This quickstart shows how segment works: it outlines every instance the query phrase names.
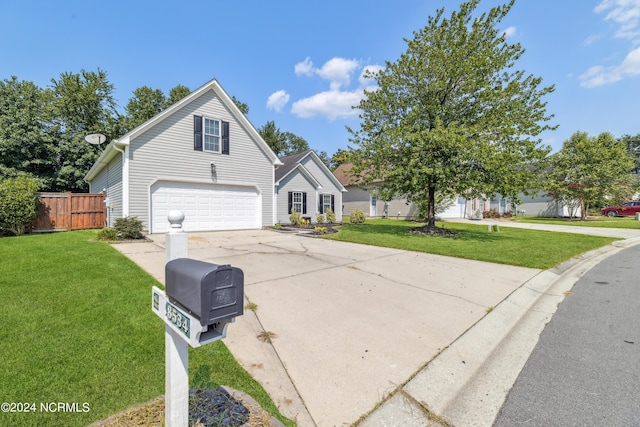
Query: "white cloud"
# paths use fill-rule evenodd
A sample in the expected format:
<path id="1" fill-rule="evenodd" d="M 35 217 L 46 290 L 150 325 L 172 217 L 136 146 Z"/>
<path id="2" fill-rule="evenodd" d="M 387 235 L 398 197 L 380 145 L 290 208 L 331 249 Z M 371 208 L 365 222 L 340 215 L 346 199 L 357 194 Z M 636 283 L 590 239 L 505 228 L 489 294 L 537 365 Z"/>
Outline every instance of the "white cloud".
<path id="1" fill-rule="evenodd" d="M 617 67 L 610 67 L 606 68 L 601 66 L 593 66 L 585 73 L 580 76 L 579 77 L 581 87 L 591 88 L 613 83 L 618 81 L 622 78 L 616 68 Z"/>
<path id="2" fill-rule="evenodd" d="M 601 35 L 597 34 L 596 34 L 588 36 L 585 40 L 584 39 L 583 45 L 588 46 L 599 40 L 601 37 Z"/>
<path id="3" fill-rule="evenodd" d="M 323 116 L 328 118 L 332 121 L 339 118 L 346 118 L 356 116 L 359 111 L 353 107 L 358 105 L 364 94 L 362 89 L 351 92 L 347 91 L 332 90 L 318 93 L 310 97 L 302 99 L 293 103 L 292 108 L 292 113 L 302 118 L 312 118 L 318 116 Z"/>
<path id="4" fill-rule="evenodd" d="M 638 28 L 640 21 L 640 0 L 603 0 L 598 4 L 594 10 L 597 14 L 610 10 L 604 20 L 611 20 L 620 25 L 615 35 L 618 38 L 630 39 L 637 43 L 640 32 Z"/>
<path id="5" fill-rule="evenodd" d="M 633 76 L 640 75 L 640 46 L 630 52 L 618 68 L 619 72 L 624 75 Z"/>
<path id="6" fill-rule="evenodd" d="M 626 77 L 631 77 L 640 75 L 640 48 L 634 46 L 640 45 L 640 0 L 603 0 L 595 7 L 594 12 L 599 13 L 609 11 L 604 19 L 613 21 L 619 26 L 614 36 L 618 38 L 630 40 L 632 45 L 632 49 L 620 64 L 607 67 L 600 65 L 594 66 L 590 68 L 583 74 L 579 78 L 581 87 L 591 88 L 613 83 L 617 82 Z M 588 45 L 596 39 L 590 36 L 584 43 Z"/>
<path id="7" fill-rule="evenodd" d="M 270 95 L 267 101 L 267 108 L 275 111 L 280 112 L 284 106 L 289 102 L 290 96 L 285 90 L 280 90 Z"/>
<path id="8" fill-rule="evenodd" d="M 335 57 L 325 63 L 320 69 L 316 70 L 317 75 L 326 80 L 330 81 L 331 90 L 338 90 L 342 85 L 347 86 L 350 84 L 351 76 L 356 68 L 357 69 L 359 65 L 358 61 L 354 60 Z"/>
<path id="9" fill-rule="evenodd" d="M 384 68 L 378 65 L 367 65 L 363 67 L 360 60 L 335 57 L 327 61 L 320 67 L 315 67 L 309 56 L 304 61 L 295 64 L 294 71 L 296 75 L 311 77 L 316 76 L 329 82 L 329 89 L 298 100 L 292 104 L 291 112 L 295 115 L 302 118 L 325 117 L 332 121 L 341 118 L 347 118 L 357 116 L 360 112 L 355 108 L 364 97 L 364 90 L 375 90 L 375 80 L 363 76 L 368 71 L 375 74 Z M 362 69 L 358 77 L 359 88 L 353 90 L 349 90 L 354 74 Z"/>
<path id="10" fill-rule="evenodd" d="M 304 61 L 297 63 L 294 67 L 295 74 L 299 76 L 311 76 L 315 74 L 323 79 L 330 81 L 330 86 L 332 90 L 337 90 L 341 87 L 350 85 L 351 76 L 355 70 L 359 67 L 359 62 L 355 60 L 335 57 L 326 62 L 321 68 L 314 67 L 313 63 L 308 56 Z"/>
<path id="11" fill-rule="evenodd" d="M 313 64 L 310 58 L 308 56 L 304 61 L 297 63 L 294 67 L 294 71 L 296 75 L 300 75 L 311 76 L 313 73 Z"/>
<path id="12" fill-rule="evenodd" d="M 505 37 L 508 38 L 513 36 L 516 34 L 517 28 L 514 26 L 510 26 L 504 30 Z"/>

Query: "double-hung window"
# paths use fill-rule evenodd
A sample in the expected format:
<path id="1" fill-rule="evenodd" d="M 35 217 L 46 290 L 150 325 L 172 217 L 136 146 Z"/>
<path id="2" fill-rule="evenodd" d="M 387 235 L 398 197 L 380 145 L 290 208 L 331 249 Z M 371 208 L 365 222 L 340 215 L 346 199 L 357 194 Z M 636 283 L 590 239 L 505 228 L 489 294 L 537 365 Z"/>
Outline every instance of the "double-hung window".
<path id="1" fill-rule="evenodd" d="M 322 212 L 325 213 L 329 210 L 332 210 L 331 198 L 331 194 L 323 194 L 322 197 Z"/>
<path id="2" fill-rule="evenodd" d="M 303 213 L 303 193 L 301 192 L 293 192 L 292 195 L 292 207 L 294 211 L 299 213 Z"/>
<path id="3" fill-rule="evenodd" d="M 220 136 L 221 138 L 220 129 L 221 131 L 220 121 L 206 118 L 204 118 L 204 151 L 220 152 Z"/>

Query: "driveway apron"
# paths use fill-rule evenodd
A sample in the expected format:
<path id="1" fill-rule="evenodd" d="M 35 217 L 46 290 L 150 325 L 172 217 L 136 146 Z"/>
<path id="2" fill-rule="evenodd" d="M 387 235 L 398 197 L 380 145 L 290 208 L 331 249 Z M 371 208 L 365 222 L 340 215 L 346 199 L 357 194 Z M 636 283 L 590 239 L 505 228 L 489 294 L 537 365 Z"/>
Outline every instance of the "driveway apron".
<path id="1" fill-rule="evenodd" d="M 267 390 L 284 415 L 297 420 L 299 425 L 335 426 L 350 425 L 369 412 L 390 393 L 408 381 L 411 377 L 523 283 L 541 271 L 414 252 L 333 241 L 264 230 L 189 234 L 189 257 L 218 264 L 229 264 L 241 268 L 245 274 L 245 299 L 258 307 L 253 311 L 248 310 L 231 325 L 224 341 L 235 357 Z M 151 235 L 155 243 L 114 245 L 122 252 L 164 284 L 164 235 Z"/>

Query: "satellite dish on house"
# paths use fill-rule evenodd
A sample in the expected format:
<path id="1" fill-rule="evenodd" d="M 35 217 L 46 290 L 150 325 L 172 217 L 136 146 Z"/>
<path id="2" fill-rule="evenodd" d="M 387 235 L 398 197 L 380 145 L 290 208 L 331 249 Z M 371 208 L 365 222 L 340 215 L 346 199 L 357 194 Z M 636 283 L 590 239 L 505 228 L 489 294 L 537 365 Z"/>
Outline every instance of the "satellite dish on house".
<path id="1" fill-rule="evenodd" d="M 98 133 L 94 134 L 90 134 L 86 136 L 85 137 L 85 141 L 89 143 L 90 144 L 99 146 L 103 143 L 106 142 L 106 136 L 102 134 Z"/>

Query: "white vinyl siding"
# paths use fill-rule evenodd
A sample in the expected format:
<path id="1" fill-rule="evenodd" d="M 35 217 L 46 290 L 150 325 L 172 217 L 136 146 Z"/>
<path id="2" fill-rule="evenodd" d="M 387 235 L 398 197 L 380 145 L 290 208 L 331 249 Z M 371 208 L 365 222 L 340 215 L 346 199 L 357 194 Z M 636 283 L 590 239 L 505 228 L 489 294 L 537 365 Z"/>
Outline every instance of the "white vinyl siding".
<path id="1" fill-rule="evenodd" d="M 315 209 L 317 193 L 315 186 L 302 173 L 296 172 L 291 174 L 281 181 L 277 189 L 277 222 L 284 224 L 290 223 L 290 212 L 288 212 L 288 196 L 289 192 L 307 193 L 307 212 L 302 216 L 309 217 L 315 222 Z"/>
<path id="2" fill-rule="evenodd" d="M 122 156 L 119 152 L 115 157 L 110 160 L 108 165 L 92 180 L 90 189 L 91 193 L 99 193 L 106 189 L 106 198 L 109 203 L 107 205 L 107 225 L 112 228 L 116 219 L 123 216 L 122 181 Z"/>
<path id="3" fill-rule="evenodd" d="M 258 187 L 263 204 L 261 225 L 265 226 L 273 224 L 273 192 L 274 170 L 272 161 L 245 129 L 222 103 L 213 90 L 210 90 L 165 118 L 155 126 L 131 140 L 130 151 L 130 216 L 136 216 L 143 221 L 144 228 L 148 230 L 149 222 L 151 185 L 160 180 L 208 183 L 221 185 L 228 184 Z M 230 123 L 230 136 L 231 154 L 227 156 L 205 151 L 195 151 L 193 145 L 193 115 L 201 115 L 205 117 L 215 117 Z M 211 162 L 216 163 L 215 174 L 211 171 Z"/>
<path id="4" fill-rule="evenodd" d="M 321 186 L 319 193 L 334 196 L 334 210 L 337 222 L 342 221 L 342 208 L 341 210 L 343 193 L 337 183 L 337 179 L 331 173 L 324 165 L 320 166 L 315 158 L 311 156 L 306 156 L 300 163 L 308 170 Z M 317 211 L 318 205 L 318 195 L 315 198 L 315 208 Z M 330 205 L 330 200 L 328 202 Z"/>

